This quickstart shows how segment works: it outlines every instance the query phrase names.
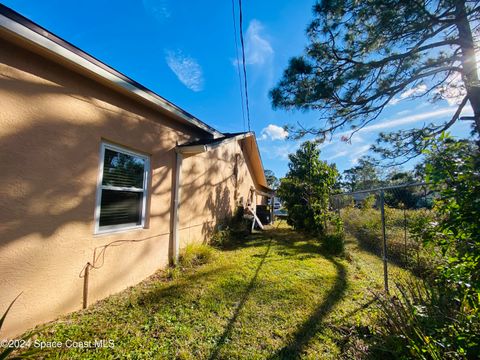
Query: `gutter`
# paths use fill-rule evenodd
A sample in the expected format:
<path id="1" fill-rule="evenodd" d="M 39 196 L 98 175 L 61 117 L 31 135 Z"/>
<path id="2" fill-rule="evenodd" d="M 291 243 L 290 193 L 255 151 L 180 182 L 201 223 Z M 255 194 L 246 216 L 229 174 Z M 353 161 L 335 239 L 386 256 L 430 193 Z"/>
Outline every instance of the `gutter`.
<path id="1" fill-rule="evenodd" d="M 208 144 L 188 145 L 189 144 L 181 145 L 177 146 L 176 151 L 185 154 L 193 155 L 213 150 L 228 143 L 244 139 L 255 135 L 251 132 L 247 133 L 244 133 L 226 138 L 222 138 Z"/>

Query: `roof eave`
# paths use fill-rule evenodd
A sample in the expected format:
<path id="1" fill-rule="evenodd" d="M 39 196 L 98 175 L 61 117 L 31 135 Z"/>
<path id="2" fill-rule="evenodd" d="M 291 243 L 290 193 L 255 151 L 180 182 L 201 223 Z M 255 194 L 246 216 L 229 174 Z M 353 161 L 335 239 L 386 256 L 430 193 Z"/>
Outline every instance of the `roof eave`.
<path id="1" fill-rule="evenodd" d="M 239 134 L 238 135 L 218 140 L 209 144 L 201 145 L 179 145 L 176 147 L 176 151 L 183 154 L 196 154 L 212 150 L 219 147 L 231 142 L 241 140 L 251 136 L 255 136 L 253 132 L 249 132 L 245 133 Z"/>

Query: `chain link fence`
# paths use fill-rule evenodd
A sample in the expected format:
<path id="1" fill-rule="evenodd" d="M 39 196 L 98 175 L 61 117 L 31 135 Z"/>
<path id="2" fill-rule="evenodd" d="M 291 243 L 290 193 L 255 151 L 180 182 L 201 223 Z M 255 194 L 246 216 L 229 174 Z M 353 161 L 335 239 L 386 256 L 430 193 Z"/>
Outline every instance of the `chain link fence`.
<path id="1" fill-rule="evenodd" d="M 422 277 L 426 276 L 435 265 L 433 260 L 422 245 L 421 233 L 427 222 L 434 221 L 431 209 L 435 195 L 428 187 L 426 183 L 408 183 L 332 195 L 330 201 L 332 209 L 338 212 L 343 221 L 346 233 L 357 239 L 360 247 L 381 257 L 384 263 L 384 275 L 385 291 L 389 291 L 389 264 L 393 264 L 410 270 L 415 274 Z"/>

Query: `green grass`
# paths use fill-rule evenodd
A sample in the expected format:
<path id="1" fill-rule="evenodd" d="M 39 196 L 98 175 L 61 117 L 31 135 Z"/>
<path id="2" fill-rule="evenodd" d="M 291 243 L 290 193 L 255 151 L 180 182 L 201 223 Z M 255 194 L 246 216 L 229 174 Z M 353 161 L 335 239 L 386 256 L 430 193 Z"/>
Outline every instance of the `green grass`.
<path id="1" fill-rule="evenodd" d="M 346 258 L 336 258 L 323 254 L 318 241 L 294 232 L 285 226 L 249 236 L 245 241 L 230 244 L 222 250 L 202 250 L 210 262 L 194 267 L 185 267 L 171 276 L 169 271 L 162 271 L 138 285 L 98 303 L 85 310 L 63 317 L 47 326 L 40 334 L 39 339 L 51 341 L 110 339 L 116 344 L 114 348 L 50 350 L 39 353 L 43 358 L 76 359 L 125 359 L 293 359 L 297 358 L 324 359 L 346 356 L 361 357 L 364 345 L 360 336 L 351 337 L 352 330 L 358 333 L 374 322 L 377 314 L 372 305 L 372 291 L 383 289 L 383 266 L 379 257 L 360 248 L 352 238 L 347 237 Z M 390 266 L 392 279 L 403 275 L 403 270 Z"/>

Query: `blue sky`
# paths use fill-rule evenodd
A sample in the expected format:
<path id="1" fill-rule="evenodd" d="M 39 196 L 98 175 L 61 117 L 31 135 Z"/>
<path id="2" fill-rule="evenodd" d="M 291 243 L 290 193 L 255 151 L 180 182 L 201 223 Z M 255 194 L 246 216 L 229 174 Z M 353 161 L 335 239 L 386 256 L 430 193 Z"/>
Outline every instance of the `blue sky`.
<path id="1" fill-rule="evenodd" d="M 236 63 L 231 1 L 130 0 L 126 1 L 84 0 L 80 2 L 58 1 L 5 0 L 3 3 L 178 105 L 223 132 L 236 132 L 246 130 L 242 115 L 239 82 Z M 244 0 L 244 26 L 251 120 L 251 129 L 256 132 L 265 168 L 273 170 L 277 176 L 283 176 L 287 170 L 287 155 L 299 146 L 299 141 L 287 140 L 282 125 L 299 122 L 308 125 L 315 123 L 316 113 L 273 111 L 267 93 L 280 78 L 289 58 L 300 54 L 307 42 L 304 30 L 312 17 L 311 9 L 314 0 L 268 0 L 262 1 Z M 334 136 L 331 142 L 322 145 L 322 159 L 336 163 L 341 171 L 352 167 L 360 156 L 365 155 L 379 132 L 419 126 L 426 122 L 441 122 L 449 119 L 456 110 L 454 99 L 433 104 L 417 99 L 409 101 L 409 96 L 421 94 L 423 88 L 415 87 L 398 96 L 377 121 L 356 134 L 350 144 L 340 141 L 341 134 Z M 466 137 L 470 130 L 470 123 L 463 121 L 451 128 L 454 135 Z M 469 108 L 464 114 L 472 113 Z"/>

